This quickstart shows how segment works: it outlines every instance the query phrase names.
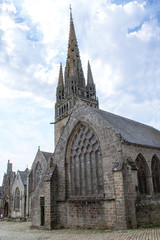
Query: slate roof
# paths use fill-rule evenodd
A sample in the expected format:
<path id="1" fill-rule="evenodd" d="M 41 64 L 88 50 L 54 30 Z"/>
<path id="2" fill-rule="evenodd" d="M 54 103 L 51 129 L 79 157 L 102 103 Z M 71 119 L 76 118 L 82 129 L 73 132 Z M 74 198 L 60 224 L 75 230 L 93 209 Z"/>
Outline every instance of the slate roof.
<path id="1" fill-rule="evenodd" d="M 22 181 L 25 186 L 27 186 L 27 178 L 29 171 L 27 168 L 25 171 L 19 171 Z"/>
<path id="2" fill-rule="evenodd" d="M 46 160 L 47 162 L 48 160 L 52 155 L 53 153 L 41 151 L 41 152 Z"/>
<path id="3" fill-rule="evenodd" d="M 142 145 L 149 146 L 153 147 L 160 148 L 160 131 L 150 126 L 122 117 L 96 108 L 92 108 L 92 111 L 94 111 L 104 119 L 115 131 L 115 132 L 120 133 L 121 136 L 123 140 L 129 143 L 133 143 Z"/>

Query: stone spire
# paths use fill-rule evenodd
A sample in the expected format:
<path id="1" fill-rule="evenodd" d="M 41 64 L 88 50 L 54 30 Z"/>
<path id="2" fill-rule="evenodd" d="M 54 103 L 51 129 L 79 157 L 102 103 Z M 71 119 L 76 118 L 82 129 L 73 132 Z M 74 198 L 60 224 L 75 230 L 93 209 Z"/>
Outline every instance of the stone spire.
<path id="1" fill-rule="evenodd" d="M 87 78 L 87 86 L 92 85 L 94 84 L 93 79 L 91 68 L 89 60 L 88 61 L 88 65 Z"/>
<path id="2" fill-rule="evenodd" d="M 79 87 L 82 88 L 86 87 L 85 86 L 85 81 L 81 62 L 80 57 L 77 40 L 76 37 L 74 25 L 72 16 L 72 12 L 70 8 L 70 29 L 69 33 L 68 50 L 66 63 L 65 72 L 65 83 L 66 87 L 69 87 L 69 92 L 72 92 L 77 93 Z M 75 91 L 72 91 L 73 90 Z"/>
<path id="3" fill-rule="evenodd" d="M 7 174 L 10 174 L 12 171 L 12 162 L 11 164 L 10 160 L 8 160 L 7 169 Z"/>
<path id="4" fill-rule="evenodd" d="M 93 79 L 91 68 L 89 61 L 88 62 L 87 80 L 87 87 L 86 85 L 87 90 L 87 94 L 89 98 L 97 99 L 96 98 L 96 90 L 95 85 Z"/>
<path id="5" fill-rule="evenodd" d="M 61 101 L 64 97 L 64 90 L 63 75 L 62 65 L 60 62 L 60 66 L 59 75 L 58 84 L 56 94 L 57 102 Z"/>
<path id="6" fill-rule="evenodd" d="M 58 83 L 58 87 L 64 87 L 63 78 L 63 72 L 62 67 L 62 63 L 60 63 L 59 77 Z"/>

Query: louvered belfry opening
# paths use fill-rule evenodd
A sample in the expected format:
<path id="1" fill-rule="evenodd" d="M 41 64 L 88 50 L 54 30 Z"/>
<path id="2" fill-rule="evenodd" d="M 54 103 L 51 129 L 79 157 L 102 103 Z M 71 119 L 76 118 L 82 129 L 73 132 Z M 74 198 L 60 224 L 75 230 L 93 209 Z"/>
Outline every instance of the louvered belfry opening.
<path id="1" fill-rule="evenodd" d="M 69 167 L 68 171 L 69 171 L 70 198 L 87 198 L 98 197 L 102 196 L 103 192 L 103 180 L 102 161 L 101 156 L 100 145 L 98 140 L 93 130 L 86 125 L 82 123 L 80 123 L 73 133 L 71 139 L 69 146 L 68 155 L 69 163 Z"/>

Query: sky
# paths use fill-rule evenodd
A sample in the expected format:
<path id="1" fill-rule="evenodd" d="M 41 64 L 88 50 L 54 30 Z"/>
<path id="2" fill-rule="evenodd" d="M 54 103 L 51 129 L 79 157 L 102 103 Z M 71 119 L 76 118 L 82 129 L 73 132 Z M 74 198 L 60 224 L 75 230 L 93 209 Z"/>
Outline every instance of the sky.
<path id="1" fill-rule="evenodd" d="M 69 33 L 69 5 L 71 4 L 74 23 L 84 74 L 87 75 L 87 62 L 90 61 L 93 76 L 101 109 L 138 121 L 152 126 L 160 130 L 160 0 L 145 1 L 141 0 L 114 0 L 9 0 L 0 0 L 0 186 L 2 183 L 3 175 L 6 171 L 8 159 L 12 162 L 14 171 L 19 170 L 23 171 L 26 167 L 31 168 L 39 146 L 42 151 L 54 152 L 54 131 L 53 127 L 54 115 L 55 95 L 59 72 L 60 61 L 65 67 Z"/>

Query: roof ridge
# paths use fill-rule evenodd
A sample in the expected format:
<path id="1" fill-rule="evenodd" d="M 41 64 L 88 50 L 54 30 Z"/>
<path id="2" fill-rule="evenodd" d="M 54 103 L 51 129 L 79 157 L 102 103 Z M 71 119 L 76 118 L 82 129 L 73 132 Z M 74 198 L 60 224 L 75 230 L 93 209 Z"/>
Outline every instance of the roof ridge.
<path id="1" fill-rule="evenodd" d="M 40 152 L 49 153 L 53 154 L 51 153 L 53 152 L 48 152 L 40 150 Z"/>

